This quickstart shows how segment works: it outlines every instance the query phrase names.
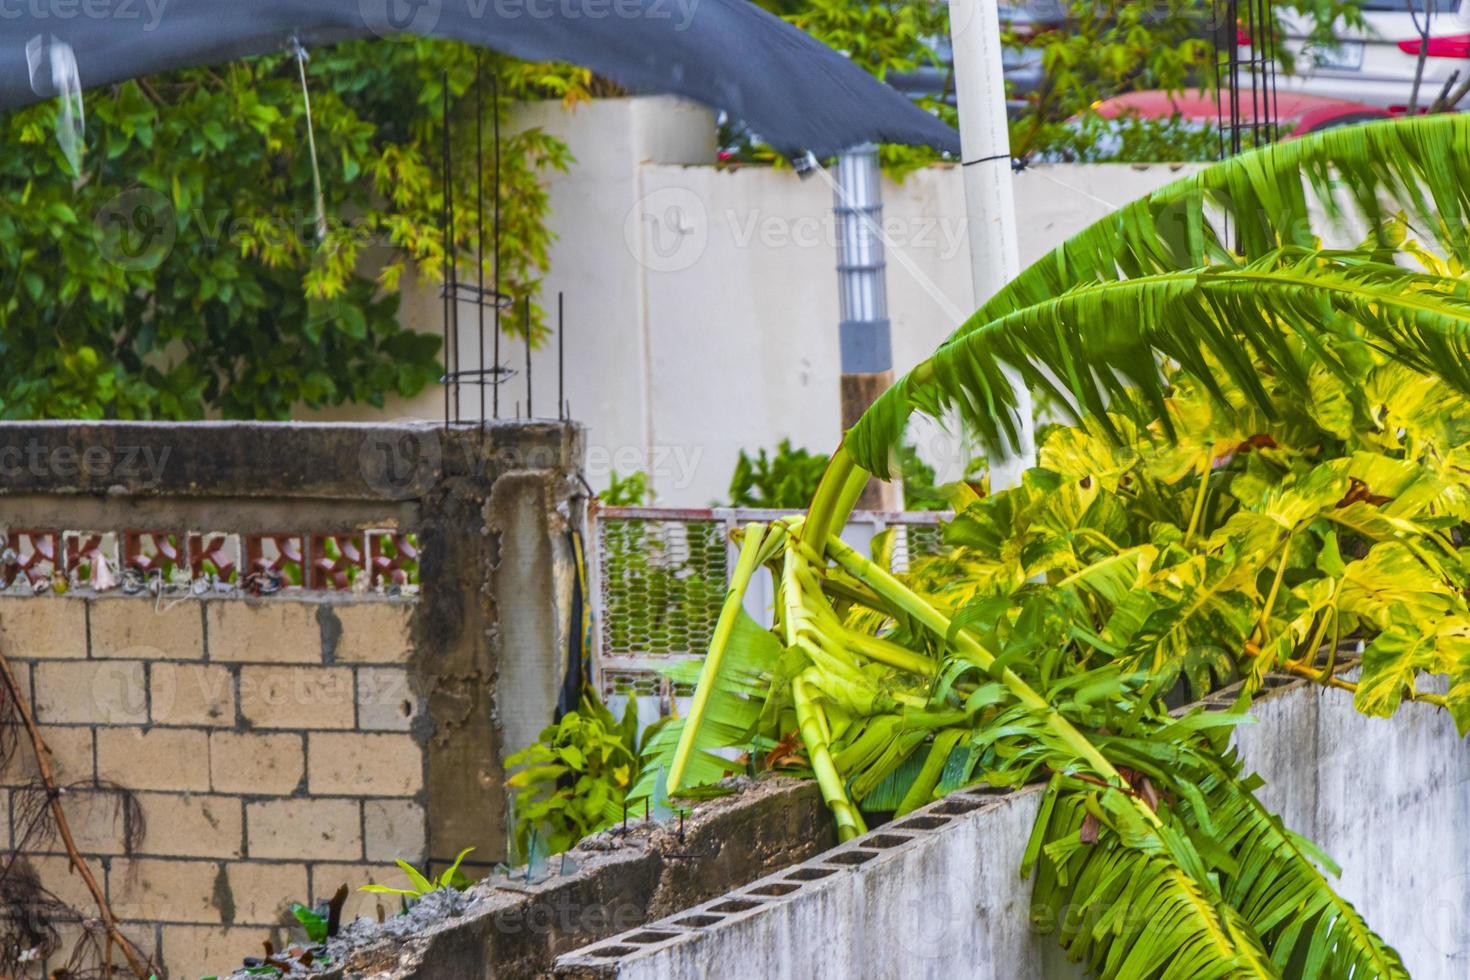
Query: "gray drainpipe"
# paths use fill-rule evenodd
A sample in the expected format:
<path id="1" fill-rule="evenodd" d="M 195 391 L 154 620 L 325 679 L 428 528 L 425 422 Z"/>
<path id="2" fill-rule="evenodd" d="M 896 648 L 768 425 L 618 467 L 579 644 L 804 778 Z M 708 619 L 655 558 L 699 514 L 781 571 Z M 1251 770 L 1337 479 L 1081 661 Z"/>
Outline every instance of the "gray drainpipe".
<path id="1" fill-rule="evenodd" d="M 893 368 L 886 291 L 886 263 L 883 242 L 874 230 L 882 227 L 882 201 L 877 147 L 871 143 L 840 154 L 837 163 L 837 183 L 834 192 L 834 213 L 837 221 L 841 367 L 844 374 L 877 374 Z"/>
<path id="2" fill-rule="evenodd" d="M 876 145 L 866 144 L 838 155 L 834 191 L 834 213 L 837 225 L 838 278 L 840 309 L 841 406 L 843 430 L 852 426 L 875 398 L 893 382 L 891 333 L 886 292 L 886 261 L 883 241 L 879 234 L 882 224 L 881 173 Z M 901 485 L 872 482 L 859 500 L 859 508 L 901 510 Z"/>

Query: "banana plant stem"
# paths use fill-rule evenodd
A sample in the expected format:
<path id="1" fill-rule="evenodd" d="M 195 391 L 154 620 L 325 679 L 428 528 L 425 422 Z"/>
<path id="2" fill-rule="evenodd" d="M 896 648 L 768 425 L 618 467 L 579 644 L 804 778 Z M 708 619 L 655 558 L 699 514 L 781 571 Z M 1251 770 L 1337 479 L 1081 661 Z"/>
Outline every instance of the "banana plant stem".
<path id="1" fill-rule="evenodd" d="M 681 787 L 683 776 L 732 632 L 741 610 L 744 596 L 759 560 L 765 535 L 764 526 L 758 523 L 750 523 L 745 527 L 739 555 L 701 673 L 668 775 L 667 790 L 671 796 Z"/>
<path id="2" fill-rule="evenodd" d="M 855 466 L 843 446 L 839 446 L 830 459 L 814 495 L 801 531 L 801 540 L 820 553 L 821 544 L 835 523 L 839 526 L 846 521 L 847 514 L 836 515 L 836 511 Z"/>
<path id="3" fill-rule="evenodd" d="M 844 568 L 875 591 L 892 601 L 920 623 L 941 637 L 949 636 L 950 620 L 906 587 L 889 573 L 866 559 L 835 536 L 828 536 L 828 552 Z M 1006 667 L 998 678 L 1022 704 L 1044 715 L 1048 726 L 1070 749 L 1099 775 L 1119 788 L 1129 785 L 1091 742 L 1013 671 Z M 990 671 L 995 658 L 962 629 L 953 640 L 963 655 L 985 670 Z M 1160 827 L 1161 821 L 1150 807 L 1144 806 L 1139 810 L 1152 825 Z"/>
<path id="4" fill-rule="evenodd" d="M 833 811 L 838 827 L 839 839 L 845 841 L 864 833 L 866 828 L 857 809 L 848 797 L 842 781 L 833 763 L 824 731 L 825 727 L 820 708 L 807 690 L 805 681 L 799 675 L 791 681 L 792 696 L 803 740 L 808 750 L 812 768 L 824 797 Z"/>
<path id="5" fill-rule="evenodd" d="M 1188 547 L 1193 540 L 1196 532 L 1199 528 L 1204 510 L 1205 501 L 1208 493 L 1209 479 L 1211 471 L 1211 454 L 1207 451 L 1204 455 L 1201 465 L 1200 484 L 1188 528 L 1184 538 L 1184 546 Z"/>

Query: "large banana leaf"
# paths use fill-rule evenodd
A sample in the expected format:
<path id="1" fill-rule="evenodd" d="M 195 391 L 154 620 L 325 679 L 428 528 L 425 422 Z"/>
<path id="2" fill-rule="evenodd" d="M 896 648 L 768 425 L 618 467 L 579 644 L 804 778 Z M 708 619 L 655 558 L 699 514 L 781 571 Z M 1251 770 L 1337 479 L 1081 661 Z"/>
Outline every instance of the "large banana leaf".
<path id="1" fill-rule="evenodd" d="M 847 450 L 860 465 L 881 477 L 890 476 L 890 457 L 914 408 L 936 416 L 953 406 L 993 445 L 1014 444 L 1015 423 L 1010 394 L 996 360 L 1027 369 L 1029 383 L 1054 391 L 1053 374 L 1085 411 L 1099 411 L 1102 393 L 1132 384 L 1141 387 L 1155 403 L 1162 399 L 1153 357 L 1171 352 L 1145 343 L 1155 338 L 1115 322 L 1120 345 L 1102 338 L 1086 346 L 1112 354 L 1102 363 L 1081 359 L 1073 338 L 1099 326 L 1053 319 L 1051 339 L 1030 335 L 1008 345 L 995 326 L 1058 301 L 1078 287 L 1261 259 L 1282 248 L 1315 248 L 1323 223 L 1373 235 L 1379 248 L 1389 249 L 1396 224 L 1386 219 L 1402 211 L 1417 234 L 1430 237 L 1459 262 L 1470 258 L 1470 118 L 1444 115 L 1332 130 L 1243 154 L 1173 183 L 1103 218 L 1028 268 L 956 330 L 938 352 L 885 393 L 846 437 Z M 1250 335 L 1237 335 L 1237 324 L 1215 318 L 1194 341 L 1210 350 L 1222 365 L 1239 372 L 1248 365 Z M 1258 322 L 1273 305 L 1261 302 L 1244 313 Z M 955 365 L 983 349 L 988 352 L 963 373 Z M 1463 361 L 1444 361 L 1437 367 L 1463 369 Z M 1259 385 L 1243 389 L 1259 400 Z M 956 356 L 948 351 L 961 345 L 966 353 Z M 1192 374 L 1198 362 L 1184 362 Z"/>
<path id="2" fill-rule="evenodd" d="M 1127 394 L 1137 391 L 1142 423 L 1156 417 L 1171 437 L 1175 430 L 1157 357 L 1167 357 L 1206 387 L 1222 406 L 1230 407 L 1220 375 L 1269 417 L 1278 411 L 1261 378 L 1262 365 L 1309 400 L 1313 365 L 1327 368 L 1350 385 L 1351 374 L 1334 360 L 1327 338 L 1361 335 L 1370 343 L 1424 373 L 1438 374 L 1460 391 L 1470 391 L 1470 292 L 1465 283 L 1370 260 L 1360 253 L 1282 248 L 1243 265 L 1206 267 L 1083 286 L 1018 310 L 951 341 L 882 396 L 848 437 L 856 460 L 879 448 L 870 438 L 908 417 L 910 406 L 957 407 L 965 421 L 992 442 L 1013 437 L 1013 395 L 1002 365 L 1016 365 L 1032 388 L 1049 391 L 1079 419 L 1085 415 L 1112 429 L 1108 408 L 1128 403 Z"/>

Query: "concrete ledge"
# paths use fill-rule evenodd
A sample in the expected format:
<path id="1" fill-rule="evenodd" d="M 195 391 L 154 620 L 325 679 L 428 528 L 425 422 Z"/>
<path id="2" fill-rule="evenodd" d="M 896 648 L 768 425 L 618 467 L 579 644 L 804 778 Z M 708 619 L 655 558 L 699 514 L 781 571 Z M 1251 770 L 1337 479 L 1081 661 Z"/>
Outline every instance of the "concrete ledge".
<path id="1" fill-rule="evenodd" d="M 575 471 L 581 458 L 583 430 L 572 423 L 505 420 L 480 426 L 412 422 L 381 424 L 270 422 L 189 422 L 185 423 L 29 421 L 0 424 L 0 495 L 43 494 L 120 494 L 150 497 L 321 498 L 336 500 L 414 500 L 429 494 L 444 477 L 470 476 L 490 480 L 500 473 L 523 469 Z"/>
<path id="2" fill-rule="evenodd" d="M 539 977 L 549 974 L 556 956 L 615 933 L 631 931 L 651 918 L 673 915 L 780 868 L 791 867 L 833 844 L 832 825 L 814 782 L 777 778 L 755 782 L 739 794 L 698 805 L 687 820 L 681 840 L 677 822 L 660 828 L 634 820 L 626 833 L 619 828 L 591 837 L 568 853 L 577 870 L 523 888 L 490 878 L 467 891 L 465 912 L 442 921 L 424 923 L 391 919 L 382 925 L 359 923 L 334 951 L 333 977 L 374 975 L 431 980 L 480 980 L 484 978 Z"/>
<path id="3" fill-rule="evenodd" d="M 1031 920 L 1031 881 L 1017 874 L 1042 794 L 1039 786 L 1001 795 L 985 790 L 961 791 L 831 851 L 694 907 L 565 954 L 556 961 L 557 977 L 678 980 L 715 977 L 815 978 L 961 976 L 999 980 L 1053 980 L 1084 975 Z M 1265 801 L 1345 867 L 1338 888 L 1403 956 L 1414 977 L 1462 980 L 1470 965 L 1470 824 L 1462 818 L 1470 801 L 1470 755 L 1447 716 L 1409 704 L 1391 721 L 1358 715 L 1347 694 L 1276 678 L 1271 689 L 1252 708 L 1259 724 L 1241 729 L 1237 740 L 1246 764 L 1268 779 Z M 1207 699 L 1207 708 L 1228 707 L 1229 693 Z"/>

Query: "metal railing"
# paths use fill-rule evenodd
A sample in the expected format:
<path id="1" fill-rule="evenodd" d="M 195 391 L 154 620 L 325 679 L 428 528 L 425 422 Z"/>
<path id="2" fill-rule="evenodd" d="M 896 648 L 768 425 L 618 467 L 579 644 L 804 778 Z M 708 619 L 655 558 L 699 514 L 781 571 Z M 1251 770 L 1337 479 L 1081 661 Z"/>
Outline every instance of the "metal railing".
<path id="1" fill-rule="evenodd" d="M 679 660 L 700 660 L 706 652 L 727 591 L 737 552 L 731 533 L 746 523 L 772 521 L 792 511 L 743 508 L 681 509 L 647 507 L 599 507 L 590 514 L 590 536 L 595 545 L 591 565 L 593 680 L 603 698 L 618 711 L 628 696 L 639 698 L 639 712 L 646 722 L 670 713 L 676 701 L 693 694 L 686 684 L 674 684 L 660 670 Z M 938 553 L 941 547 L 940 523 L 952 516 L 948 513 L 855 511 L 842 534 L 845 541 L 866 551 L 874 537 L 891 528 L 901 530 L 893 540 L 891 566 L 895 572 L 905 571 L 914 556 Z M 769 577 L 757 575 L 746 595 L 745 608 L 756 621 L 769 626 L 773 599 Z"/>

